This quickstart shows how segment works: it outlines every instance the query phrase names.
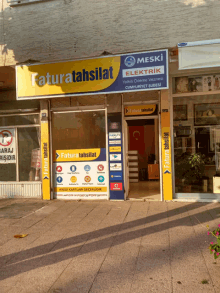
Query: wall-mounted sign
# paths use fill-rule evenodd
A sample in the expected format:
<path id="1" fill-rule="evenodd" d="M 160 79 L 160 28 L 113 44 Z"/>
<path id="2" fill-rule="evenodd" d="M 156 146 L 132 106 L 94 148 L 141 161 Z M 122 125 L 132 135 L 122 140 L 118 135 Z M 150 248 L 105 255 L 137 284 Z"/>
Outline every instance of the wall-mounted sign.
<path id="1" fill-rule="evenodd" d="M 122 183 L 120 182 L 116 182 L 112 183 L 111 181 L 110 185 L 110 189 L 114 191 L 122 191 Z"/>
<path id="2" fill-rule="evenodd" d="M 110 181 L 123 181 L 123 176 L 122 172 L 110 172 Z"/>
<path id="3" fill-rule="evenodd" d="M 109 140 L 109 145 L 120 145 L 121 144 L 121 140 Z"/>
<path id="4" fill-rule="evenodd" d="M 156 105 L 155 104 L 153 105 L 139 105 L 131 106 L 127 106 L 124 108 L 124 112 L 125 116 L 132 116 L 147 115 L 158 114 L 154 112 L 156 111 Z"/>
<path id="5" fill-rule="evenodd" d="M 122 164 L 120 163 L 110 163 L 110 171 L 122 171 Z"/>
<path id="6" fill-rule="evenodd" d="M 110 189 L 110 199 L 113 200 L 123 200 L 124 198 L 124 192 L 123 169 L 123 157 L 122 134 L 122 118 L 121 114 L 117 114 L 113 115 L 109 115 L 108 118 L 108 124 L 109 138 L 108 142 L 110 146 L 109 147 L 109 171 L 110 177 L 109 175 Z M 112 129 L 112 125 L 119 125 L 118 129 Z"/>
<path id="7" fill-rule="evenodd" d="M 117 139 L 121 139 L 121 132 L 109 132 L 109 140 L 114 139 L 114 140 Z"/>
<path id="8" fill-rule="evenodd" d="M 121 161 L 121 154 L 110 154 L 110 161 Z"/>
<path id="9" fill-rule="evenodd" d="M 55 97 L 61 97 L 69 95 L 79 95 L 103 93 L 141 91 L 160 89 L 168 89 L 168 50 L 161 50 L 159 51 L 154 51 L 96 58 L 97 59 L 90 59 L 67 62 L 34 65 L 26 66 L 24 65 L 16 67 L 17 86 L 17 100 Z"/>
<path id="10" fill-rule="evenodd" d="M 121 146 L 113 146 L 115 147 L 111 146 L 113 147 L 109 147 L 109 152 L 121 152 Z"/>
<path id="11" fill-rule="evenodd" d="M 3 164 L 16 163 L 16 152 L 15 133 L 15 129 L 10 128 L 6 129 L 0 129 L 0 164 Z"/>

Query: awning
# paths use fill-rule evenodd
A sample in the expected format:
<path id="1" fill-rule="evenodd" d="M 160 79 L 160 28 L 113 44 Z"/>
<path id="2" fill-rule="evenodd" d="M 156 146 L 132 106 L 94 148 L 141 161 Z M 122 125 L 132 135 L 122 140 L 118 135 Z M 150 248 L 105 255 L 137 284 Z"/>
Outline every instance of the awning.
<path id="1" fill-rule="evenodd" d="M 179 68 L 180 70 L 185 69 L 204 68 L 209 67 L 216 67 L 220 66 L 220 39 L 215 39 L 217 40 L 211 40 L 194 42 L 180 43 L 178 45 L 178 50 Z"/>

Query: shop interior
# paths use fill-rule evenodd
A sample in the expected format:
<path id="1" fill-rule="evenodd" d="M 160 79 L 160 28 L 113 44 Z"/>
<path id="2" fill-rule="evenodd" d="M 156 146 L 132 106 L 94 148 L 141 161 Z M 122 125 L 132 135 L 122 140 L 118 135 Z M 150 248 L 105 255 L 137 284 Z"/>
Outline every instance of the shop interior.
<path id="1" fill-rule="evenodd" d="M 135 117 L 134 120 L 127 120 L 128 130 L 128 157 L 129 179 L 129 190 L 128 199 L 136 198 L 148 200 L 161 200 L 160 189 L 159 155 L 159 127 L 158 119 L 141 119 L 135 120 Z"/>
<path id="2" fill-rule="evenodd" d="M 212 194 L 220 193 L 220 155 L 219 151 L 220 145 L 220 113 L 219 94 L 212 94 L 220 88 L 216 88 L 216 79 L 219 79 L 219 76 L 211 76 L 189 77 L 176 78 L 173 99 L 173 110 L 174 158 L 175 180 L 175 191 L 176 195 L 184 193 L 197 194 L 201 198 L 207 194 L 213 198 Z M 196 85 L 193 87 L 189 86 L 192 84 Z"/>

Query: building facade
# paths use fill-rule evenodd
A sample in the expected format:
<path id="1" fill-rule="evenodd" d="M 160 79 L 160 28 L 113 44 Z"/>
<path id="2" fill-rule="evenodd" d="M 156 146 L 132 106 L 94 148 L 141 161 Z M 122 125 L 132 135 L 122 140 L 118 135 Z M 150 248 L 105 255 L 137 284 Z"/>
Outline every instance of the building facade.
<path id="1" fill-rule="evenodd" d="M 220 104 L 219 43 L 216 22 L 220 8 L 219 1 L 171 1 L 138 1 L 137 5 L 130 1 L 51 1 L 30 0 L 10 1 L 2 0 L 0 24 L 1 28 L 0 89 L 1 113 L 0 111 L 1 145 L 0 163 L 1 168 L 0 197 L 38 197 L 49 200 L 54 198 L 67 199 L 100 199 L 123 200 L 136 197 L 157 200 L 219 200 L 220 195 L 219 186 Z"/>

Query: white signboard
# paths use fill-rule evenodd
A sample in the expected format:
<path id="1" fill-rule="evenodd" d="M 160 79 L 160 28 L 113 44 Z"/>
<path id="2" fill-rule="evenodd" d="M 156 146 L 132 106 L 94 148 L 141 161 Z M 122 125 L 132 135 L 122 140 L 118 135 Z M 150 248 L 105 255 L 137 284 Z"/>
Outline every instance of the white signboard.
<path id="1" fill-rule="evenodd" d="M 108 199 L 108 170 L 106 161 L 100 161 L 90 162 L 59 162 L 53 163 L 54 171 L 54 191 L 56 198 L 73 198 L 78 199 L 83 198 L 92 199 L 96 198 L 103 199 Z"/>
<path id="2" fill-rule="evenodd" d="M 109 139 L 115 139 L 113 140 L 117 139 L 121 139 L 121 132 L 109 132 Z"/>
<path id="3" fill-rule="evenodd" d="M 9 128 L 3 128 L 5 129 L 0 129 L 0 164 L 3 164 L 16 163 L 16 150 L 15 133 L 15 129 Z"/>
<path id="4" fill-rule="evenodd" d="M 110 161 L 121 161 L 121 154 L 110 154 Z"/>
<path id="5" fill-rule="evenodd" d="M 110 140 L 109 143 L 111 145 L 118 145 L 119 144 L 120 145 L 121 144 L 121 140 Z"/>
<path id="6" fill-rule="evenodd" d="M 121 171 L 122 169 L 122 163 L 110 163 L 110 171 Z"/>

